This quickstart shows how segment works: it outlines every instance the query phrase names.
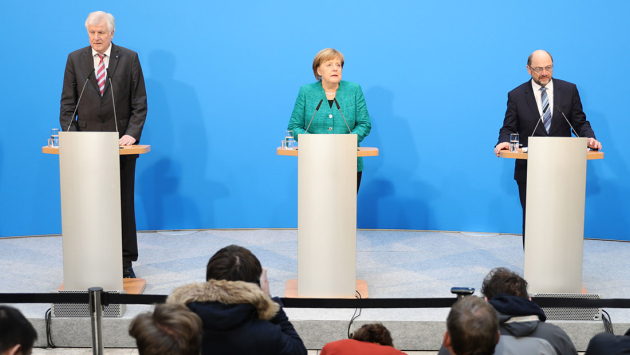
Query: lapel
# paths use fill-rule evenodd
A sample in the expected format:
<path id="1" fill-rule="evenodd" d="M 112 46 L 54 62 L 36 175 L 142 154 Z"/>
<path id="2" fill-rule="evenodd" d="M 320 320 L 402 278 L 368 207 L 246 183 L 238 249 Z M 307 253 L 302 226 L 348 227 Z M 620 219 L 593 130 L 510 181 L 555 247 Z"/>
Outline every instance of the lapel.
<path id="1" fill-rule="evenodd" d="M 112 41 L 112 46 L 110 54 L 109 63 L 107 71 L 108 76 L 107 77 L 104 88 L 103 95 L 104 96 L 108 89 L 110 85 L 110 78 L 112 81 L 119 61 L 119 49 Z"/>
<path id="2" fill-rule="evenodd" d="M 318 84 L 319 98 L 323 100 L 321 108 L 320 106 L 320 110 L 327 120 L 332 111 L 328 102 L 328 99 L 326 95 L 320 80 L 319 86 Z"/>
<path id="3" fill-rule="evenodd" d="M 538 109 L 538 107 L 536 103 L 535 94 L 532 87 L 531 80 L 526 83 L 524 94 L 525 94 L 525 99 L 530 109 L 535 120 L 534 121 L 532 129 L 538 124 L 538 128 L 536 130 L 533 134 L 537 132 L 541 135 L 548 136 L 548 134 L 544 128 L 543 122 L 537 123 L 540 119 L 540 115 Z"/>
<path id="4" fill-rule="evenodd" d="M 94 60 L 92 54 L 92 50 L 91 46 L 89 46 L 85 48 L 83 56 L 84 56 L 84 63 L 85 65 L 84 70 L 86 77 L 90 72 L 94 71 Z M 98 87 L 98 83 L 95 72 L 93 72 L 91 76 L 89 81 L 93 84 L 93 86 L 97 91 L 98 92 L 99 91 Z"/>
<path id="5" fill-rule="evenodd" d="M 342 111 L 344 110 L 344 106 L 343 104 L 345 96 L 345 93 L 343 88 L 344 86 L 343 81 L 340 81 L 339 86 L 339 88 L 337 89 L 335 97 Z M 333 104 L 335 108 L 336 110 L 336 105 Z"/>
<path id="6" fill-rule="evenodd" d="M 556 107 L 560 106 L 562 94 L 558 88 L 557 81 L 553 81 L 553 96 L 554 94 L 553 103 L 554 106 L 552 112 L 551 110 L 552 116 L 550 130 L 550 132 L 553 132 L 555 127 L 565 121 L 564 120 L 561 114 Z"/>

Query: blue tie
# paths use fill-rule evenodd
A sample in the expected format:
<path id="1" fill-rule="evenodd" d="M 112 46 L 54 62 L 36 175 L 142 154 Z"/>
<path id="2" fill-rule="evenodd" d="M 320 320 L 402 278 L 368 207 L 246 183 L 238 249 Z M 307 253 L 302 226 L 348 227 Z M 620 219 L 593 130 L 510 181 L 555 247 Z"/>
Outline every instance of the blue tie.
<path id="1" fill-rule="evenodd" d="M 542 87 L 540 88 L 541 94 L 541 98 L 543 110 L 543 122 L 547 133 L 549 133 L 550 126 L 551 122 L 551 114 L 549 108 L 549 102 L 548 97 L 546 91 L 547 87 Z"/>

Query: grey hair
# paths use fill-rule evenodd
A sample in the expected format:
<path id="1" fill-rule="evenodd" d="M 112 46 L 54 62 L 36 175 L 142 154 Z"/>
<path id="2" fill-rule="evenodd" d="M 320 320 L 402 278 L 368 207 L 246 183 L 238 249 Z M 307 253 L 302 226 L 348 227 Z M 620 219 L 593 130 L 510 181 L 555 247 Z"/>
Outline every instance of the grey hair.
<path id="1" fill-rule="evenodd" d="M 97 11 L 89 14 L 85 23 L 86 29 L 88 25 L 98 25 L 102 20 L 106 20 L 107 25 L 109 33 L 115 31 L 115 20 L 113 15 L 109 13 L 106 13 L 102 11 Z"/>

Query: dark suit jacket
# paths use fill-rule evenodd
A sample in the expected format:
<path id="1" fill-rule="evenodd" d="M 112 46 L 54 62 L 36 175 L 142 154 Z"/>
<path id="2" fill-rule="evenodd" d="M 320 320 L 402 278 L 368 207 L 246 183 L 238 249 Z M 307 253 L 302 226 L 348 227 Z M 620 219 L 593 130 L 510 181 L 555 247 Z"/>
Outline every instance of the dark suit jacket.
<path id="1" fill-rule="evenodd" d="M 85 47 L 69 54 L 65 70 L 61 100 L 60 119 L 61 127 L 65 131 L 72 120 L 70 131 L 116 131 L 112 98 L 112 86 L 116 104 L 115 108 L 118 125 L 119 136 L 129 135 L 135 138 L 137 145 L 140 139 L 147 112 L 147 99 L 143 75 L 137 52 L 112 44 L 111 54 L 103 97 L 101 97 L 94 69 L 94 64 L 91 46 Z M 90 73 L 92 73 L 83 93 L 77 112 L 77 120 L 71 117 L 84 84 Z"/>
<path id="2" fill-rule="evenodd" d="M 547 133 L 542 122 L 537 127 L 534 136 L 544 136 L 571 137 L 571 128 L 556 106 L 560 107 L 580 137 L 595 138 L 595 135 L 583 111 L 579 94 L 576 85 L 565 81 L 553 78 L 554 107 L 552 113 L 552 119 L 549 133 Z M 520 142 L 524 147 L 528 147 L 528 139 L 532 134 L 540 117 L 532 87 L 531 79 L 508 93 L 507 108 L 503 125 L 500 130 L 498 143 L 509 142 L 511 133 L 519 133 Z M 520 182 L 525 182 L 527 178 L 527 161 L 522 159 L 516 159 L 514 179 Z"/>

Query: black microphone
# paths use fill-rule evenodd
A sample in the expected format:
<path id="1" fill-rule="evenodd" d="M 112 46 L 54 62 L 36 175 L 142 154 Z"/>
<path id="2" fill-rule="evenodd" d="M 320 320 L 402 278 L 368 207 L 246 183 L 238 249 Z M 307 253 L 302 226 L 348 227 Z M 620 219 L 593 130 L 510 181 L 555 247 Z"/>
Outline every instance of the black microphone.
<path id="1" fill-rule="evenodd" d="M 342 112 L 340 109 L 340 106 L 337 101 L 335 97 L 334 101 L 336 105 L 336 106 L 341 114 L 344 121 L 348 129 L 350 134 L 352 133 Z"/>
<path id="2" fill-rule="evenodd" d="M 574 133 L 577 137 L 580 137 L 574 129 L 565 115 L 558 105 L 556 105 L 556 107 L 561 113 L 563 117 L 564 117 L 566 121 L 570 126 Z"/>
<path id="3" fill-rule="evenodd" d="M 323 101 L 323 99 L 322 99 L 317 106 L 315 111 L 306 129 L 305 133 L 307 133 L 314 118 L 316 114 L 320 108 L 321 105 Z"/>
<path id="4" fill-rule="evenodd" d="M 533 137 L 538 126 L 540 122 L 542 122 L 544 114 L 548 108 L 549 107 L 545 108 L 540 116 L 538 121 L 533 131 L 531 136 L 529 137 Z"/>
<path id="5" fill-rule="evenodd" d="M 75 109 L 71 117 L 71 119 L 67 128 L 67 131 L 69 131 L 71 124 L 74 121 L 76 112 L 78 108 L 80 102 L 85 88 L 87 84 L 87 83 L 92 75 L 94 73 L 95 69 L 92 69 L 92 70 L 86 79 L 86 80 L 81 91 L 79 98 L 75 107 Z"/>
<path id="6" fill-rule="evenodd" d="M 116 111 L 115 106 L 114 92 L 110 74 L 109 69 L 108 67 L 107 69 L 107 76 L 109 80 L 112 97 L 113 110 L 115 121 L 116 128 L 116 132 L 119 133 L 117 123 Z"/>

